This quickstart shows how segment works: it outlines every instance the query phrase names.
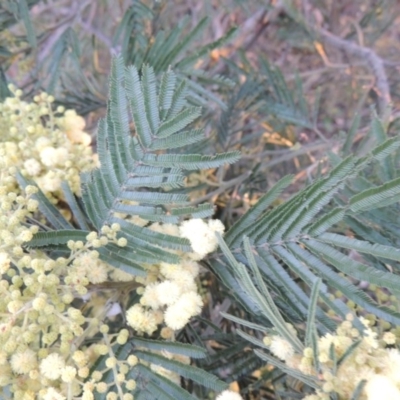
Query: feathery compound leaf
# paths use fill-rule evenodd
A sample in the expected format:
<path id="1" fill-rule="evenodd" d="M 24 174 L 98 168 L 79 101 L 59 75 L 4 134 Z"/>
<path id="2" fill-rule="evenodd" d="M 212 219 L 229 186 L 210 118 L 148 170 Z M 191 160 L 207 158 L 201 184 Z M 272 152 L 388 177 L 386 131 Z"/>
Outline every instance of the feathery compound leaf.
<path id="1" fill-rule="evenodd" d="M 311 293 L 307 319 L 306 329 L 305 344 L 306 347 L 310 347 L 312 345 L 313 337 L 316 333 L 315 319 L 316 319 L 317 304 L 321 282 L 321 278 L 314 281 Z"/>
<path id="2" fill-rule="evenodd" d="M 143 67 L 142 74 L 142 91 L 143 91 L 146 114 L 148 116 L 148 120 L 152 133 L 156 133 L 159 127 L 160 120 L 158 108 L 157 90 L 156 83 L 156 78 L 154 73 L 153 68 L 146 65 Z"/>
<path id="3" fill-rule="evenodd" d="M 198 217 L 210 216 L 213 212 L 211 205 L 190 206 L 184 185 L 186 176 L 182 170 L 195 170 L 218 167 L 226 163 L 232 163 L 238 159 L 240 153 L 234 152 L 214 155 L 180 154 L 171 153 L 172 149 L 189 145 L 205 138 L 202 129 L 192 129 L 187 125 L 200 116 L 200 108 L 185 107 L 185 83 L 181 83 L 175 90 L 175 76 L 170 70 L 162 78 L 159 95 L 157 80 L 152 67 L 147 65 L 143 66 L 142 77 L 134 66 L 124 69 L 122 58 L 118 58 L 113 61 L 110 82 L 110 90 L 106 118 L 100 122 L 98 133 L 98 148 L 100 167 L 82 176 L 83 187 L 82 195 L 87 215 L 98 230 L 105 224 L 119 223 L 128 242 L 125 250 L 109 244 L 100 254 L 115 266 L 131 272 L 138 270 L 138 263 L 153 263 L 163 261 L 176 263 L 180 260 L 176 255 L 161 249 L 163 247 L 184 251 L 188 249 L 187 243 L 150 230 L 137 227 L 135 223 L 143 224 L 147 222 L 178 223 L 181 217 L 189 216 Z M 129 126 L 130 118 L 128 109 L 129 104 L 135 129 L 133 135 Z M 135 263 L 130 262 L 127 248 L 135 255 Z M 159 154 L 160 149 L 166 152 Z M 181 132 L 184 127 L 187 131 Z M 123 217 L 116 216 L 122 213 Z"/>
<path id="4" fill-rule="evenodd" d="M 118 165 L 122 168 L 127 169 L 132 161 L 129 157 L 128 149 L 130 140 L 129 118 L 127 111 L 127 102 L 124 89 L 123 90 L 124 72 L 124 64 L 122 58 L 118 57 L 113 59 L 110 86 L 110 97 L 108 115 L 113 124 L 109 124 L 109 129 L 112 128 L 119 133 L 115 134 L 111 134 L 107 136 L 108 142 L 108 146 L 115 146 L 115 150 L 110 148 L 113 157 L 119 161 L 122 165 Z M 114 163 L 114 168 L 117 174 L 119 170 Z"/>
<path id="5" fill-rule="evenodd" d="M 348 158 L 334 168 L 327 178 L 325 178 L 311 186 L 312 190 L 309 190 L 308 195 L 302 202 L 301 206 L 291 212 L 291 214 L 277 232 L 272 240 L 276 240 L 283 236 L 285 237 L 297 235 L 306 224 L 319 212 L 321 208 L 329 202 L 340 187 L 344 186 L 344 179 L 347 178 L 353 169 L 354 163 L 351 158 Z M 286 230 L 287 222 L 291 221 L 291 225 Z"/>
<path id="6" fill-rule="evenodd" d="M 184 155 L 164 154 L 157 155 L 149 154 L 144 157 L 144 162 L 150 165 L 155 166 L 178 167 L 187 170 L 198 170 L 218 167 L 226 163 L 230 164 L 236 162 L 240 157 L 240 153 L 236 151 L 225 153 L 207 156 L 209 155 L 183 154 Z"/>
<path id="7" fill-rule="evenodd" d="M 159 96 L 159 107 L 161 115 L 161 119 L 163 119 L 170 108 L 172 104 L 172 100 L 173 98 L 176 81 L 176 76 L 173 72 L 169 70 L 163 74 L 161 81 Z"/>
<path id="8" fill-rule="evenodd" d="M 170 119 L 168 119 L 160 125 L 159 129 L 156 131 L 157 137 L 162 138 L 168 137 L 175 133 L 179 132 L 179 131 L 187 126 L 195 120 L 201 115 L 201 107 L 190 107 L 183 110 L 176 115 Z"/>
<path id="9" fill-rule="evenodd" d="M 326 233 L 319 236 L 318 239 L 320 241 L 331 244 L 338 247 L 345 248 L 357 251 L 361 253 L 370 254 L 376 257 L 379 257 L 397 261 L 400 262 L 400 249 L 388 246 L 377 244 L 372 244 L 366 241 L 359 240 L 345 236 L 340 235 L 331 233 Z"/>
<path id="10" fill-rule="evenodd" d="M 196 26 L 196 27 L 179 42 L 176 45 L 167 55 L 163 63 L 164 67 L 168 66 L 174 60 L 192 43 L 205 28 L 210 20 L 205 16 Z"/>
<path id="11" fill-rule="evenodd" d="M 155 251 L 158 249 L 154 249 L 151 244 L 157 242 L 160 246 L 175 249 L 180 249 L 183 251 L 190 251 L 191 249 L 189 242 L 187 239 L 182 238 L 158 232 L 152 230 L 146 227 L 141 227 L 126 220 L 119 218 L 113 217 L 110 222 L 113 223 L 118 223 L 121 227 L 121 231 L 123 232 L 123 236 L 129 236 L 132 243 L 136 243 L 142 247 L 146 245 L 146 244 L 150 246 L 149 248 Z"/>
<path id="12" fill-rule="evenodd" d="M 283 246 L 273 246 L 273 252 L 277 254 L 284 263 L 291 269 L 310 287 L 314 287 L 315 282 L 318 278 L 310 271 L 306 268 L 304 268 L 303 263 L 299 260 L 291 253 L 286 250 Z M 317 311 L 318 318 L 321 323 L 324 326 L 319 329 L 323 331 L 325 330 L 328 331 L 334 329 L 335 325 L 329 317 L 328 319 L 321 310 L 317 308 L 316 313 Z"/>
<path id="13" fill-rule="evenodd" d="M 233 269 L 237 277 L 239 283 L 247 293 L 248 293 L 264 315 L 287 341 L 291 343 L 296 350 L 301 352 L 303 348 L 302 344 L 297 337 L 295 337 L 286 324 L 274 302 L 265 284 L 261 284 L 262 293 L 256 287 L 251 277 L 244 264 L 237 261 L 221 237 L 217 234 L 220 247 Z M 254 258 L 253 258 L 248 262 L 252 264 L 253 273 L 257 269 Z M 258 282 L 260 285 L 260 276 L 258 276 Z"/>
<path id="14" fill-rule="evenodd" d="M 187 103 L 186 98 L 188 92 L 186 80 L 181 80 L 172 97 L 171 105 L 170 106 L 168 110 L 168 112 L 164 120 L 170 119 L 180 112 Z"/>
<path id="15" fill-rule="evenodd" d="M 236 331 L 239 336 L 259 347 L 266 349 L 270 348 L 264 344 L 263 341 L 260 340 L 246 333 L 239 329 L 236 330 Z"/>
<path id="16" fill-rule="evenodd" d="M 302 288 L 294 280 L 287 271 L 275 258 L 270 252 L 262 248 L 258 248 L 257 251 L 260 257 L 257 260 L 257 264 L 269 281 L 273 282 L 275 286 L 279 291 L 280 294 L 290 306 L 293 312 L 301 319 L 307 314 L 307 309 L 308 299 Z"/>
<path id="17" fill-rule="evenodd" d="M 319 219 L 308 228 L 305 229 L 305 231 L 312 236 L 317 236 L 321 234 L 330 228 L 337 223 L 343 220 L 346 210 L 343 208 L 335 208 L 325 215 Z"/>
<path id="18" fill-rule="evenodd" d="M 350 200 L 350 210 L 356 213 L 389 205 L 400 201 L 400 178 L 397 178 L 378 187 L 368 189 L 354 196 Z"/>
<path id="19" fill-rule="evenodd" d="M 135 66 L 131 66 L 127 68 L 125 76 L 126 93 L 130 101 L 131 110 L 137 133 L 141 143 L 144 146 L 149 146 L 152 140 L 151 132 L 149 124 L 146 113 L 146 109 L 144 97 L 138 71 Z"/>
<path id="20" fill-rule="evenodd" d="M 136 263 L 132 260 L 132 256 L 126 257 L 119 255 L 118 251 L 109 251 L 106 247 L 102 247 L 97 249 L 100 255 L 100 258 L 114 267 L 120 269 L 125 272 L 132 275 L 144 276 L 147 275 L 147 271 L 143 267 Z"/>
<path id="21" fill-rule="evenodd" d="M 89 233 L 88 231 L 70 230 L 58 230 L 56 231 L 51 231 L 43 232 L 41 231 L 35 234 L 31 240 L 25 244 L 28 247 L 34 248 L 41 247 L 45 247 L 53 245 L 67 244 L 67 242 L 71 240 L 76 241 L 86 241 L 86 237 Z"/>
<path id="22" fill-rule="evenodd" d="M 158 140 L 153 142 L 151 146 L 151 150 L 163 150 L 170 149 L 179 148 L 193 144 L 198 142 L 204 140 L 203 135 L 203 130 L 199 129 L 194 129 L 189 131 L 184 131 L 165 138 L 161 138 Z"/>
<path id="23" fill-rule="evenodd" d="M 184 343 L 175 342 L 171 342 L 152 340 L 135 337 L 129 341 L 134 345 L 141 348 L 147 348 L 145 349 L 160 351 L 165 350 L 170 353 L 182 355 L 192 358 L 199 359 L 205 358 L 207 355 L 207 351 L 202 348 L 197 346 Z"/>
<path id="24" fill-rule="evenodd" d="M 316 254 L 325 259 L 339 270 L 347 274 L 348 275 L 360 280 L 364 280 L 376 285 L 385 287 L 397 293 L 400 293 L 400 277 L 394 274 L 381 271 L 361 263 L 341 253 L 330 246 L 312 239 L 308 240 L 304 240 L 303 243 Z"/>
<path id="25" fill-rule="evenodd" d="M 242 325 L 251 329 L 260 331 L 264 333 L 267 331 L 267 328 L 258 324 L 250 322 L 245 320 L 223 312 L 220 312 L 220 315 L 229 320 Z"/>
<path id="26" fill-rule="evenodd" d="M 266 240 L 271 241 L 277 241 L 287 237 L 296 236 L 315 216 L 323 206 L 327 204 L 344 184 L 345 179 L 355 173 L 354 168 L 354 161 L 350 156 L 334 168 L 327 177 L 318 181 L 299 193 L 291 199 L 266 215 L 257 222 L 247 234 L 253 236 L 256 243 L 262 243 Z"/>
<path id="27" fill-rule="evenodd" d="M 377 161 L 381 161 L 383 160 L 389 155 L 393 153 L 400 148 L 400 138 L 398 137 L 394 137 L 387 140 L 378 146 L 374 148 L 371 152 L 371 156 Z M 364 160 L 362 159 L 359 161 L 361 162 Z"/>
<path id="28" fill-rule="evenodd" d="M 332 287 L 341 292 L 348 298 L 376 315 L 389 321 L 400 320 L 398 315 L 386 307 L 379 306 L 368 296 L 362 291 L 358 289 L 346 279 L 342 277 L 331 268 L 318 258 L 318 252 L 315 256 L 295 243 L 290 243 L 290 248 L 303 263 L 319 273 L 321 277 L 328 282 L 330 287 Z M 343 307 L 337 307 L 336 309 L 332 307 L 340 315 L 344 317 L 351 311 Z M 328 298 L 325 298 L 323 292 L 321 292 L 321 299 L 323 299 L 326 304 L 331 305 L 328 302 Z"/>
<path id="29" fill-rule="evenodd" d="M 201 219 L 205 218 L 210 217 L 214 214 L 214 210 L 212 205 L 210 204 L 202 204 L 204 205 L 200 205 L 197 207 L 183 207 L 175 209 L 176 208 L 171 208 L 171 214 L 175 216 L 184 215 L 188 215 L 188 214 L 192 215 L 192 218 L 201 218 Z"/>

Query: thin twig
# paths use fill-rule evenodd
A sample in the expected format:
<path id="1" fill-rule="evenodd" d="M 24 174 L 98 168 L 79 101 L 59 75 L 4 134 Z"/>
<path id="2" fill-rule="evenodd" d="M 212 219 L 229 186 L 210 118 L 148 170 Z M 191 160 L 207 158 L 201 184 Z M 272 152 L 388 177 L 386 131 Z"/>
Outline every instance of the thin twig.
<path id="1" fill-rule="evenodd" d="M 241 183 L 251 175 L 252 171 L 247 171 L 238 177 L 228 181 L 224 182 L 221 183 L 219 188 L 201 197 L 195 199 L 191 201 L 191 205 L 194 205 L 202 203 L 209 200 L 213 197 L 225 192 L 228 188 L 238 185 Z"/>
<path id="2" fill-rule="evenodd" d="M 275 158 L 271 161 L 267 163 L 268 166 L 277 164 L 281 162 L 286 161 L 295 157 L 299 155 L 305 154 L 312 151 L 323 150 L 330 147 L 329 143 L 323 142 L 317 142 L 310 145 L 303 146 L 298 149 L 294 150 L 293 148 L 290 148 L 285 151 L 277 150 L 267 150 L 257 154 L 243 154 L 241 158 L 244 159 L 259 160 L 263 160 L 266 156 L 270 155 L 281 154 L 281 156 Z"/>
<path id="3" fill-rule="evenodd" d="M 378 111 L 383 120 L 386 120 L 390 111 L 391 98 L 389 85 L 384 66 L 384 62 L 372 49 L 358 45 L 358 44 L 340 38 L 334 35 L 322 28 L 316 29 L 316 32 L 325 42 L 330 44 L 335 47 L 348 53 L 359 57 L 366 61 L 376 79 L 376 90 L 378 97 Z"/>
<path id="4" fill-rule="evenodd" d="M 283 0 L 285 12 L 297 21 L 298 23 L 303 24 L 305 29 L 308 30 L 311 35 L 315 36 L 324 42 L 351 55 L 358 57 L 365 61 L 373 74 L 375 79 L 375 92 L 377 93 L 378 101 L 378 112 L 383 121 L 388 121 L 390 116 L 391 97 L 389 85 L 384 66 L 385 62 L 381 57 L 377 55 L 375 51 L 370 48 L 361 45 L 341 38 L 335 35 L 321 27 L 316 26 L 315 24 L 311 23 L 309 19 L 301 15 L 294 15 L 287 3 Z M 303 2 L 306 6 L 305 8 L 310 9 L 312 8 L 308 0 L 303 0 Z M 361 34 L 359 30 L 358 34 L 359 38 Z"/>

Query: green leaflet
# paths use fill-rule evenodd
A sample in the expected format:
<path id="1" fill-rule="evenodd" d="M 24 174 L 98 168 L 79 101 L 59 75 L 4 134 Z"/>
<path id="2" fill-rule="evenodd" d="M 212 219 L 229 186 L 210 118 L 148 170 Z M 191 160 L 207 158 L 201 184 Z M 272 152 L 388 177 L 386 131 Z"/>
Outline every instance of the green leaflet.
<path id="1" fill-rule="evenodd" d="M 206 350 L 200 347 L 184 343 L 175 342 L 171 342 L 152 340 L 142 338 L 134 337 L 130 342 L 135 346 L 142 347 L 151 350 L 166 350 L 170 353 L 178 354 L 186 356 L 197 359 L 206 358 L 207 354 Z"/>
<path id="2" fill-rule="evenodd" d="M 354 260 L 326 244 L 313 240 L 306 240 L 302 242 L 311 250 L 320 257 L 323 258 L 338 269 L 348 275 L 360 280 L 364 280 L 382 287 L 385 287 L 396 293 L 400 293 L 400 276 L 386 272 L 383 272 Z"/>
<path id="3" fill-rule="evenodd" d="M 394 247 L 382 245 L 376 243 L 372 244 L 366 241 L 359 240 L 345 236 L 332 233 L 324 233 L 318 237 L 318 240 L 343 248 L 351 249 L 363 253 L 370 254 L 376 257 L 379 257 L 397 261 L 400 262 L 400 249 Z"/>
<path id="4" fill-rule="evenodd" d="M 354 196 L 350 200 L 350 210 L 356 213 L 361 212 L 368 210 L 386 206 L 400 201 L 400 178 L 396 178 L 378 187 L 368 189 Z"/>
<path id="5" fill-rule="evenodd" d="M 321 283 L 321 279 L 315 279 L 311 292 L 310 299 L 310 303 L 308 312 L 306 328 L 305 345 L 306 347 L 310 347 L 312 345 L 313 339 L 316 335 L 316 327 L 315 323 L 317 308 L 317 304 Z"/>
<path id="6" fill-rule="evenodd" d="M 36 248 L 39 247 L 45 247 L 55 245 L 67 244 L 69 240 L 77 241 L 81 241 L 85 242 L 86 238 L 90 231 L 84 231 L 69 229 L 64 230 L 50 231 L 40 231 L 34 235 L 34 237 L 30 241 L 25 244 L 28 247 Z"/>

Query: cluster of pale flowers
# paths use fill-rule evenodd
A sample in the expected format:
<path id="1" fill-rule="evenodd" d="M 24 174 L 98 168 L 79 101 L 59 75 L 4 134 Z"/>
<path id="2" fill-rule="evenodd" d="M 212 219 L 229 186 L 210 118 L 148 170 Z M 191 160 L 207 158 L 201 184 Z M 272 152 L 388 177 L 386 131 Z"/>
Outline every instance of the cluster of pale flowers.
<path id="1" fill-rule="evenodd" d="M 400 352 L 395 346 L 397 337 L 391 332 L 384 332 L 379 339 L 378 334 L 371 328 L 368 320 L 361 317 L 360 320 L 365 328 L 362 333 L 353 326 L 353 316 L 349 314 L 346 320 L 340 324 L 334 334 L 327 334 L 319 338 L 317 344 L 319 371 L 316 370 L 314 353 L 311 347 L 304 348 L 303 354 L 297 354 L 290 343 L 278 335 L 266 336 L 263 341 L 274 355 L 285 362 L 288 367 L 299 371 L 306 375 L 317 377 L 321 384 L 321 389 L 310 395 L 306 396 L 303 400 L 329 400 L 334 392 L 339 400 L 348 400 L 352 397 L 358 386 L 362 384 L 363 388 L 358 399 L 363 400 L 400 400 Z"/>
<path id="2" fill-rule="evenodd" d="M 196 281 L 200 268 L 199 261 L 217 248 L 216 233 L 222 234 L 225 228 L 219 220 L 192 219 L 179 225 L 153 223 L 149 229 L 162 233 L 188 239 L 193 251 L 188 253 L 176 251 L 182 261 L 178 264 L 161 263 L 154 265 L 145 265 L 148 274 L 144 277 L 137 277 L 113 267 L 101 260 L 97 250 L 111 242 L 124 248 L 128 241 L 120 235 L 120 225 L 103 226 L 100 232 L 90 232 L 84 240 L 68 240 L 69 254 L 53 259 L 43 251 L 30 249 L 26 245 L 38 231 L 38 226 L 25 223 L 40 218 L 38 203 L 34 198 L 37 188 L 29 185 L 22 191 L 16 183 L 17 168 L 26 176 L 33 179 L 49 199 L 56 203 L 62 196 L 60 189 L 61 181 L 66 180 L 76 195 L 80 194 L 79 173 L 95 167 L 97 160 L 90 147 L 91 137 L 84 132 L 85 122 L 74 110 L 52 109 L 53 97 L 43 93 L 35 98 L 31 104 L 21 100 L 22 92 L 10 86 L 14 96 L 0 104 L 0 127 L 2 134 L 0 147 L 0 394 L 11 393 L 13 400 L 93 400 L 97 393 L 106 395 L 107 400 L 132 400 L 137 381 L 130 378 L 130 372 L 137 363 L 141 363 L 179 385 L 181 380 L 177 374 L 128 354 L 124 360 L 114 354 L 115 345 L 125 345 L 129 338 L 128 329 L 110 333 L 107 319 L 122 311 L 118 303 L 121 294 L 120 287 L 129 292 L 137 290 L 141 300 L 126 311 L 127 324 L 134 329 L 136 335 L 156 334 L 167 340 L 175 340 L 175 331 L 183 328 L 192 317 L 199 314 L 203 305 Z M 191 358 L 160 351 L 164 357 L 188 364 Z M 217 399 L 236 400 L 241 396 L 226 390 Z M 134 216 L 122 217 L 140 226 L 148 225 L 146 221 Z M 102 357 L 104 367 L 93 369 Z M 111 372 L 114 379 L 103 379 Z"/>
<path id="3" fill-rule="evenodd" d="M 164 264 L 149 266 L 147 278 L 138 278 L 110 266 L 99 259 L 98 249 L 111 242 L 123 248 L 127 243 L 126 238 L 118 237 L 119 225 L 104 226 L 100 234 L 92 232 L 87 235 L 85 241 L 68 241 L 69 256 L 52 259 L 43 252 L 36 250 L 26 251 L 24 244 L 30 240 L 37 231 L 37 227 L 25 228 L 25 221 L 37 211 L 38 202 L 31 198 L 37 191 L 36 187 L 28 186 L 22 194 L 8 192 L 6 184 L 0 187 L 0 236 L 2 240 L 0 246 L 0 314 L 0 388 L 10 388 L 14 400 L 62 400 L 71 399 L 92 400 L 96 393 L 107 393 L 107 399 L 131 400 L 137 382 L 129 378 L 129 370 L 139 362 L 146 364 L 154 371 L 180 385 L 180 376 L 155 364 L 149 364 L 130 354 L 125 361 L 117 358 L 113 352 L 114 344 L 124 345 L 130 336 L 126 328 L 110 335 L 107 322 L 109 299 L 114 295 L 118 299 L 118 285 L 113 289 L 112 283 L 122 283 L 125 290 L 135 290 L 139 284 L 142 289 L 142 301 L 127 310 L 127 322 L 139 334 L 152 333 L 159 327 L 161 336 L 170 340 L 174 340 L 174 330 L 182 328 L 192 316 L 200 312 L 202 304 L 195 281 L 200 268 L 194 259 L 199 260 L 199 254 L 192 252 L 180 265 Z M 211 240 L 211 232 L 224 231 L 221 223 L 192 220 L 183 223 L 181 227 L 153 225 L 153 229 L 180 232 L 192 224 L 203 229 L 203 240 Z M 162 356 L 184 363 L 190 363 L 190 358 L 161 351 Z M 104 369 L 90 371 L 100 357 L 105 357 Z M 152 289 L 158 288 L 153 298 L 149 297 L 148 280 L 153 282 Z M 115 380 L 106 382 L 102 379 L 108 371 L 112 371 Z M 104 293 L 98 284 L 108 283 Z M 94 345 L 87 345 L 87 340 L 95 337 Z M 174 295 L 173 300 L 162 300 L 168 295 Z M 214 233 L 213 245 L 209 248 L 214 249 L 217 244 Z M 176 285 L 175 294 L 171 293 L 171 285 Z M 0 178 L 7 181 L 4 170 Z M 190 298 L 195 298 L 194 305 L 190 303 Z"/>
<path id="4" fill-rule="evenodd" d="M 85 120 L 73 110 L 66 110 L 61 105 L 54 110 L 51 106 L 55 98 L 44 93 L 34 97 L 34 102 L 26 102 L 21 99 L 22 91 L 16 89 L 10 84 L 10 89 L 15 96 L 7 98 L 0 105 L 0 165 L 4 168 L 15 166 L 26 176 L 34 179 L 44 193 L 55 202 L 61 195 L 61 181 L 66 180 L 74 193 L 79 194 L 80 188 L 80 173 L 91 169 L 97 165 L 97 159 L 90 146 L 91 140 L 90 134 L 84 132 Z"/>
<path id="5" fill-rule="evenodd" d="M 108 235 L 99 235 L 93 232 L 88 235 L 85 242 L 77 241 L 67 243 L 70 250 L 69 256 L 52 259 L 42 251 L 36 250 L 27 251 L 26 245 L 38 230 L 37 226 L 26 227 L 26 219 L 34 217 L 39 203 L 31 197 L 38 191 L 36 187 L 28 185 L 23 193 L 9 191 L 10 173 L 15 173 L 15 168 L 0 171 L 0 358 L 0 394 L 4 397 L 10 391 L 14 400 L 37 400 L 94 399 L 95 393 L 106 393 L 109 400 L 132 400 L 136 382 L 127 376 L 128 372 L 139 361 L 131 354 L 125 359 L 116 359 L 112 349 L 115 344 L 125 345 L 130 335 L 126 328 L 110 335 L 106 322 L 107 300 L 103 295 L 101 307 L 92 307 L 88 301 L 98 302 L 99 295 L 91 294 L 90 285 L 104 278 L 103 273 L 106 268 L 111 276 L 113 268 L 100 261 L 96 249 L 111 241 L 122 246 L 127 243 L 115 236 L 119 226 L 108 227 Z M 90 371 L 99 358 L 105 356 L 105 369 Z M 114 380 L 107 383 L 103 381 L 104 374 L 112 369 Z M 96 333 L 97 338 L 91 346 L 86 344 L 87 339 L 93 338 Z"/>
<path id="6" fill-rule="evenodd" d="M 174 331 L 182 328 L 189 322 L 190 318 L 200 313 L 203 304 L 197 288 L 196 279 L 200 270 L 199 260 L 216 249 L 218 244 L 216 236 L 217 232 L 222 234 L 224 230 L 223 224 L 218 220 L 211 220 L 207 222 L 200 219 L 194 219 L 183 222 L 180 226 L 169 224 L 160 224 L 156 223 L 150 226 L 151 230 L 188 239 L 194 252 L 180 253 L 181 262 L 177 264 L 169 264 L 162 261 L 160 264 L 149 266 L 147 277 L 137 277 L 136 281 L 144 285 L 137 290 L 142 294 L 140 304 L 136 304 L 126 311 L 128 324 L 138 332 L 152 334 L 160 324 L 166 323 L 161 332 L 162 337 L 166 339 L 172 337 Z"/>

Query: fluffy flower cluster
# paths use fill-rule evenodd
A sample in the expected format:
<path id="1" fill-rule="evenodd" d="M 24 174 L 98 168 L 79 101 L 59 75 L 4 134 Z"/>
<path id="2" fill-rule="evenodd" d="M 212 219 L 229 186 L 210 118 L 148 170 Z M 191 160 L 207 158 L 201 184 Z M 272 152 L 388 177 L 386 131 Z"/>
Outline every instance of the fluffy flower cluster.
<path id="1" fill-rule="evenodd" d="M 218 244 L 215 233 L 223 233 L 224 227 L 220 220 L 204 221 L 200 219 L 193 219 L 184 222 L 179 226 L 168 224 L 153 224 L 150 228 L 156 231 L 189 239 L 193 252 L 181 254 L 181 263 L 176 265 L 163 262 L 150 268 L 147 278 L 137 278 L 138 282 L 142 283 L 144 287 L 140 303 L 133 306 L 127 312 L 127 320 L 129 325 L 139 332 L 152 334 L 161 323 L 165 323 L 167 329 L 161 330 L 165 338 L 171 337 L 173 331 L 183 328 L 192 317 L 199 314 L 203 305 L 201 296 L 197 292 L 196 278 L 200 270 L 200 265 L 194 260 L 199 260 L 209 253 L 216 249 Z"/>
<path id="2" fill-rule="evenodd" d="M 9 387 L 15 400 L 41 400 L 66 399 L 68 393 L 81 400 L 92 399 L 95 393 L 108 393 L 109 398 L 130 400 L 136 384 L 133 379 L 125 379 L 126 373 L 140 360 L 130 355 L 126 361 L 115 358 L 113 344 L 126 344 L 129 335 L 126 329 L 114 334 L 108 334 L 108 326 L 102 322 L 107 316 L 110 294 L 117 302 L 120 294 L 118 284 L 123 285 L 125 290 L 132 291 L 140 286 L 141 301 L 129 309 L 126 315 L 128 323 L 140 334 L 145 333 L 151 334 L 161 327 L 160 336 L 173 341 L 175 330 L 183 327 L 191 317 L 200 313 L 202 304 L 195 280 L 199 272 L 198 253 L 181 254 L 182 262 L 176 265 L 164 263 L 148 266 L 148 273 L 146 277 L 137 278 L 117 270 L 100 260 L 97 249 L 110 243 L 123 247 L 127 244 L 127 240 L 117 235 L 120 229 L 118 224 L 103 227 L 100 233 L 92 232 L 86 237 L 86 241 L 68 241 L 69 256 L 52 259 L 45 253 L 37 250 L 28 252 L 25 245 L 38 230 L 37 226 L 26 227 L 26 219 L 37 218 L 38 202 L 32 198 L 38 188 L 29 185 L 23 194 L 12 191 L 15 167 L 0 170 L 0 238 L 0 314 L 0 388 Z M 179 226 L 153 224 L 153 230 L 183 237 Z M 181 380 L 177 375 L 154 365 L 149 365 L 153 370 L 177 383 Z M 92 366 L 101 356 L 105 356 L 105 370 L 90 372 Z M 104 337 L 91 346 L 84 345 L 87 340 L 100 332 Z M 110 369 L 116 379 L 106 384 L 101 378 Z M 214 249 L 217 241 L 209 235 L 214 244 L 208 249 Z M 179 361 L 189 363 L 189 359 Z"/>
<path id="3" fill-rule="evenodd" d="M 75 193 L 79 193 L 80 187 L 79 173 L 95 167 L 96 161 L 90 146 L 91 138 L 84 130 L 85 121 L 72 110 L 65 110 L 61 106 L 53 111 L 52 104 L 54 98 L 44 93 L 34 97 L 34 102 L 30 103 L 21 100 L 22 92 L 10 86 L 15 97 L 6 99 L 0 106 L 0 129 L 2 133 L 0 140 L 0 163 L 3 168 L 14 166 L 18 167 L 25 176 L 35 179 L 41 190 L 54 199 L 60 197 L 61 183 L 65 179 Z"/>
<path id="4" fill-rule="evenodd" d="M 304 398 L 306 400 L 330 400 L 330 394 L 336 393 L 337 399 L 346 400 L 350 399 L 360 382 L 364 380 L 365 384 L 359 398 L 361 400 L 400 400 L 400 351 L 396 348 L 388 348 L 387 345 L 394 345 L 396 341 L 395 335 L 390 332 L 385 332 L 379 340 L 378 334 L 369 327 L 369 321 L 361 318 L 365 328 L 362 335 L 352 324 L 352 318 L 350 314 L 347 319 L 339 326 L 334 334 L 328 334 L 318 339 L 318 352 L 319 372 L 315 369 L 313 349 L 305 348 L 302 355 L 295 353 L 291 345 L 285 340 L 277 336 L 264 338 L 264 344 L 268 345 L 273 354 L 286 362 L 289 367 L 300 371 L 306 375 L 312 375 L 321 379 L 321 389 L 315 393 Z M 342 360 L 335 369 L 334 359 Z M 332 358 L 332 348 L 336 355 Z"/>
<path id="5" fill-rule="evenodd" d="M 115 343 L 122 344 L 127 342 L 129 334 L 126 328 L 115 334 L 108 334 L 108 326 L 102 322 L 106 317 L 107 310 L 106 306 L 107 298 L 103 296 L 101 306 L 95 307 L 94 301 L 100 300 L 90 292 L 90 285 L 102 281 L 115 272 L 111 267 L 99 261 L 97 249 L 110 241 L 123 247 L 127 242 L 116 236 L 120 226 L 105 227 L 106 234 L 99 235 L 93 232 L 88 235 L 85 242 L 67 242 L 71 251 L 69 256 L 52 259 L 40 251 L 27 251 L 25 245 L 38 230 L 37 226 L 26 226 L 26 220 L 37 216 L 38 202 L 32 198 L 38 188 L 29 185 L 23 193 L 12 191 L 15 167 L 6 169 L 0 169 L 0 376 L 0 397 L 6 387 L 10 390 L 15 400 L 63 400 L 70 396 L 84 400 L 93 399 L 95 393 L 114 393 L 117 400 L 117 392 L 123 394 L 123 400 L 133 399 L 131 393 L 136 384 L 133 380 L 123 378 L 135 360 L 129 359 L 116 362 L 108 361 L 109 366 L 102 372 L 96 371 L 90 376 L 90 369 L 100 356 L 116 359 L 111 349 Z M 104 339 L 89 347 L 82 343 L 100 331 Z M 102 383 L 102 377 L 110 368 L 114 372 L 115 382 Z M 89 302 L 87 306 L 82 300 Z"/>
<path id="6" fill-rule="evenodd" d="M 11 392 L 14 400 L 92 400 L 97 393 L 106 393 L 109 400 L 132 400 L 136 382 L 128 377 L 129 371 L 139 362 L 145 362 L 130 354 L 125 361 L 114 354 L 115 345 L 125 345 L 130 335 L 127 329 L 111 334 L 105 321 L 117 312 L 109 310 L 121 301 L 121 293 L 131 293 L 136 289 L 141 300 L 126 311 L 127 323 L 139 334 L 152 334 L 158 330 L 162 339 L 174 340 L 175 331 L 184 327 L 192 317 L 200 313 L 203 303 L 197 289 L 196 281 L 200 268 L 198 261 L 217 247 L 216 231 L 222 235 L 224 228 L 220 221 L 203 222 L 200 218 L 184 222 L 181 226 L 155 223 L 149 229 L 166 234 L 188 239 L 193 251 L 186 254 L 176 250 L 182 261 L 177 265 L 162 263 L 147 266 L 148 274 L 144 277 L 135 277 L 112 267 L 100 259 L 98 249 L 110 243 L 122 247 L 127 246 L 127 240 L 119 235 L 120 225 L 105 226 L 98 232 L 90 232 L 84 241 L 67 241 L 69 252 L 62 257 L 54 258 L 42 251 L 29 249 L 27 245 L 39 228 L 29 222 L 42 219 L 34 195 L 37 191 L 36 186 L 28 186 L 23 192 L 16 183 L 17 167 L 25 175 L 35 180 L 48 198 L 56 203 L 61 196 L 60 185 L 62 180 L 67 180 L 75 193 L 79 195 L 79 173 L 95 166 L 96 160 L 90 148 L 90 136 L 84 132 L 85 122 L 74 110 L 52 109 L 53 97 L 43 94 L 35 97 L 32 104 L 21 100 L 22 92 L 11 87 L 15 97 L 6 99 L 0 106 L 0 128 L 2 132 L 0 147 L 0 395 Z M 179 376 L 156 365 L 149 364 L 151 369 L 179 384 Z M 190 358 L 163 354 L 168 358 L 190 364 Z M 147 222 L 137 217 L 122 216 L 143 227 Z M 102 356 L 102 370 L 92 370 Z M 107 382 L 102 378 L 108 374 Z"/>
<path id="7" fill-rule="evenodd" d="M 179 228 L 181 237 L 187 238 L 190 242 L 193 252 L 192 257 L 195 259 L 200 260 L 217 248 L 218 242 L 215 234 L 218 233 L 222 235 L 225 228 L 220 220 L 209 220 L 208 223 L 200 219 L 194 219 L 183 222 Z"/>

